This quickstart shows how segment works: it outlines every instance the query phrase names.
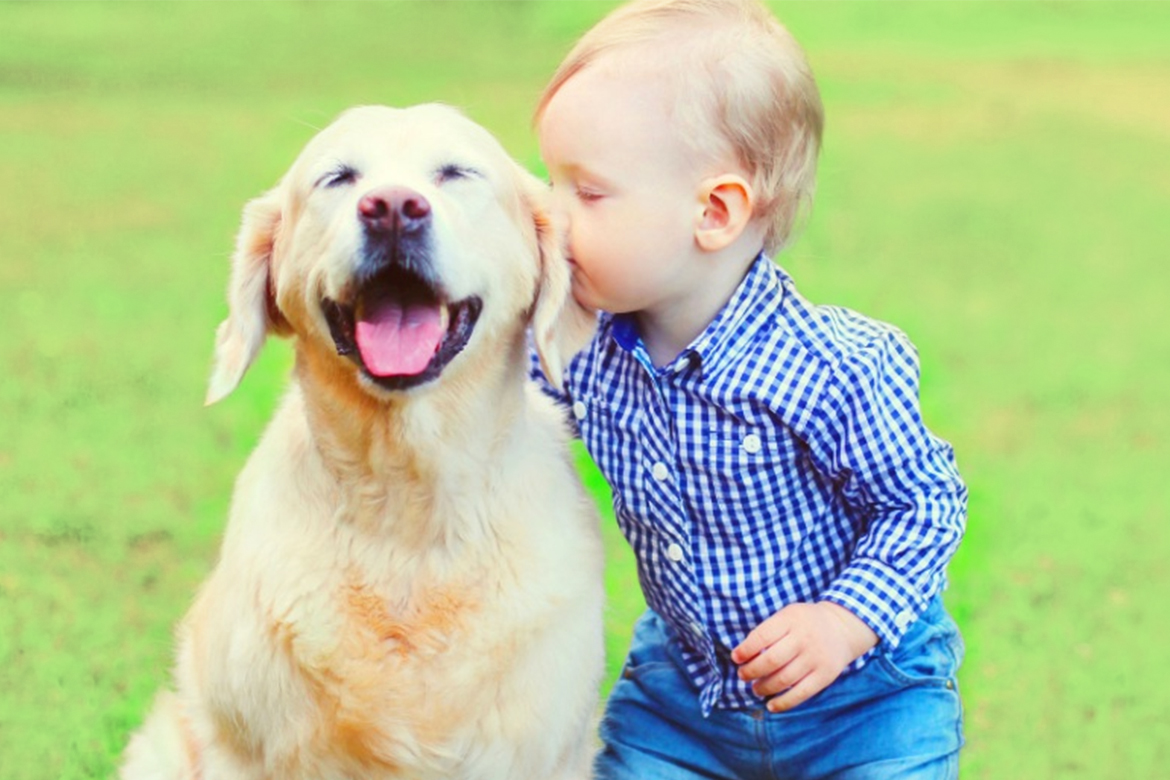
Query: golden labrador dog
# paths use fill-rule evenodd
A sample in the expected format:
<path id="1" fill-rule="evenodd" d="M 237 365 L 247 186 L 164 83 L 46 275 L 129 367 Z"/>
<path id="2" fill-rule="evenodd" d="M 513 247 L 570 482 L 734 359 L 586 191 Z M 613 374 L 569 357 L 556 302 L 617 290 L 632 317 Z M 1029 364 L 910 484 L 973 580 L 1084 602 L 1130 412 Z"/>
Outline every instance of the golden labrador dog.
<path id="1" fill-rule="evenodd" d="M 247 205 L 233 261 L 228 318 L 219 329 L 209 404 L 233 391 L 269 333 L 291 336 L 296 350 L 293 385 L 239 478 L 218 563 L 178 630 L 176 691 L 164 693 L 128 747 L 120 775 L 126 780 L 550 779 L 588 777 L 598 684 L 602 670 L 602 554 L 595 513 L 574 472 L 562 413 L 527 380 L 529 325 L 547 376 L 557 377 L 568 355 L 588 338 L 593 320 L 571 298 L 569 273 L 548 223 L 542 186 L 513 162 L 489 133 L 451 108 L 430 104 L 406 109 L 353 108 L 312 140 L 276 188 Z"/>

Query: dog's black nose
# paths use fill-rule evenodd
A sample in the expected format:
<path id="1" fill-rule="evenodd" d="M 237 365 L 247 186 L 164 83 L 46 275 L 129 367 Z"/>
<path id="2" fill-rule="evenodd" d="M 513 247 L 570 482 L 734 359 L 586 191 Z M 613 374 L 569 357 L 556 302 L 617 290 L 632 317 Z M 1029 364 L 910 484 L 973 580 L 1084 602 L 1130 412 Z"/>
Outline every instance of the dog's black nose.
<path id="1" fill-rule="evenodd" d="M 362 197 L 358 204 L 359 217 L 369 231 L 386 234 L 411 234 L 419 232 L 429 224 L 431 215 L 431 207 L 427 199 L 416 191 L 403 187 L 387 187 L 374 190 Z"/>

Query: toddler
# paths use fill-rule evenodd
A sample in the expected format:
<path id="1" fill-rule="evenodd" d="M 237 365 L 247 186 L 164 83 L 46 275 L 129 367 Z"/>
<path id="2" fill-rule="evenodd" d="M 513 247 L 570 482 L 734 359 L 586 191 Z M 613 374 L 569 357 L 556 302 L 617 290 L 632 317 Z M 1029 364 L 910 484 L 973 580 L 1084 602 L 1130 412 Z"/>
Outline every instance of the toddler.
<path id="1" fill-rule="evenodd" d="M 648 610 L 635 627 L 629 657 L 607 705 L 596 769 L 598 778 L 949 778 L 957 776 L 962 711 L 955 680 L 963 643 L 940 598 L 947 564 L 963 534 L 967 497 L 949 446 L 926 429 L 919 413 L 917 353 L 901 331 L 846 309 L 810 304 L 772 258 L 787 243 L 812 197 L 823 119 L 818 91 L 801 49 L 757 0 L 643 0 L 620 7 L 588 32 L 566 58 L 541 97 L 535 122 L 557 212 L 564 218 L 576 300 L 601 312 L 598 336 L 566 366 L 563 395 L 588 449 L 612 488 L 616 518 L 635 553 Z"/>

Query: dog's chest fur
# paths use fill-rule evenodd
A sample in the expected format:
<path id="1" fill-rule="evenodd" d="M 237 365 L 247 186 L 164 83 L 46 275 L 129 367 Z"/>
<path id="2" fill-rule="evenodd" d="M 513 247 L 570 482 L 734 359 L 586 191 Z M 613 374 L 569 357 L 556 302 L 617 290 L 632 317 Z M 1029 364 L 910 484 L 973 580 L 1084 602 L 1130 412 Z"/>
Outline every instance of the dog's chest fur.
<path id="1" fill-rule="evenodd" d="M 304 473 L 325 474 L 321 469 L 298 469 L 300 459 L 315 457 L 303 426 L 279 425 L 260 447 L 283 451 L 287 474 L 266 473 L 263 482 L 242 476 L 221 563 L 206 589 L 208 604 L 231 599 L 227 592 L 251 592 L 250 616 L 221 627 L 222 616 L 193 610 L 190 637 L 209 659 L 236 657 L 246 674 L 226 668 L 205 686 L 217 741 L 235 745 L 242 759 L 280 763 L 281 744 L 310 745 L 325 764 L 394 776 L 411 766 L 452 767 L 452 756 L 475 754 L 474 742 L 520 744 L 529 736 L 538 740 L 542 724 L 532 719 L 532 685 L 555 686 L 558 668 L 580 662 L 557 651 L 578 628 L 579 620 L 565 615 L 592 615 L 601 599 L 590 567 L 567 573 L 565 563 L 580 555 L 593 560 L 596 530 L 574 504 L 571 471 L 544 468 L 549 485 L 509 484 L 508 471 L 496 470 L 494 478 L 502 481 L 469 507 L 465 498 L 436 496 L 409 509 L 400 497 L 356 504 L 338 500 L 355 492 L 303 479 Z M 531 500 L 564 509 L 544 515 L 545 526 L 509 524 L 508 517 L 532 517 Z M 464 513 L 441 521 L 411 513 Z M 249 488 L 266 497 L 264 509 L 251 504 Z M 297 529 L 281 527 L 288 517 L 303 518 Z M 559 502 L 550 501 L 542 492 L 560 493 Z"/>

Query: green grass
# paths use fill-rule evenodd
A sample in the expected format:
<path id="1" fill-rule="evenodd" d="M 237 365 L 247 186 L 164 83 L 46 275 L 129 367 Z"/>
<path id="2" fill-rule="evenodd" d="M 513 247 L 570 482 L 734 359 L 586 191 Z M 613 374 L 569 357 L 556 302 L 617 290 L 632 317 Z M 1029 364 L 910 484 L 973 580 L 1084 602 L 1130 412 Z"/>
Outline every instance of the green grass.
<path id="1" fill-rule="evenodd" d="M 1170 4 L 1038 3 L 781 3 L 779 13 L 808 50 L 824 94 L 828 123 L 817 205 L 804 237 L 782 261 L 812 299 L 846 304 L 904 327 L 922 351 L 924 411 L 932 427 L 955 444 L 972 492 L 969 534 L 954 564 L 947 600 L 963 627 L 970 652 L 961 677 L 969 742 L 962 759 L 966 778 L 1165 778 L 1170 760 L 1170 683 L 1160 670 L 1170 623 L 1162 598 L 1170 590 L 1170 494 L 1158 474 L 1170 463 L 1170 269 Z M 288 347 L 273 343 L 235 396 L 209 411 L 200 407 L 214 326 L 223 317 L 228 254 L 242 203 L 274 183 L 312 132 L 349 104 L 440 100 L 464 106 L 527 165 L 539 164 L 527 120 L 535 95 L 573 39 L 610 6 L 590 3 L 312 3 L 198 4 L 4 3 L 0 5 L 0 578 L 0 780 L 106 777 L 169 666 L 171 629 L 214 559 L 232 482 L 286 382 Z M 640 601 L 628 554 L 608 519 L 611 676 L 619 663 Z"/>

